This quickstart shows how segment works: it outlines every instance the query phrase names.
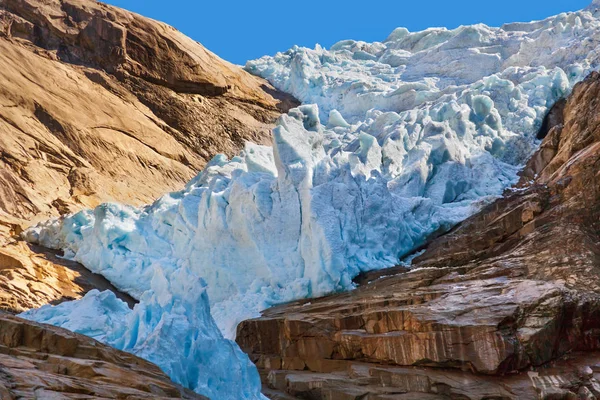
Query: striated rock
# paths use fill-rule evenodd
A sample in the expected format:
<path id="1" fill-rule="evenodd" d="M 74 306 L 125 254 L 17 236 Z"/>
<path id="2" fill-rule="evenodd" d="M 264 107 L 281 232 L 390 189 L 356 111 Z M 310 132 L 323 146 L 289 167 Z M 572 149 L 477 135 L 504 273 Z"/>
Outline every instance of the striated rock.
<path id="1" fill-rule="evenodd" d="M 72 270 L 58 259 L 39 266 L 39 258 L 25 245 L 12 243 L 10 239 L 32 223 L 108 201 L 139 205 L 149 203 L 164 193 L 182 188 L 216 153 L 237 154 L 246 141 L 270 143 L 270 129 L 281 112 L 296 104 L 294 99 L 276 90 L 266 82 L 219 58 L 194 41 L 168 25 L 92 0 L 0 0 L 0 307 L 15 312 L 44 304 L 82 295 L 95 282 L 73 282 Z"/>
<path id="2" fill-rule="evenodd" d="M 580 360 L 581 354 L 570 361 L 573 365 L 549 373 L 547 366 L 567 354 L 578 351 L 593 352 L 600 348 L 600 183 L 597 177 L 600 166 L 600 74 L 594 73 L 575 88 L 565 104 L 558 104 L 546 120 L 543 144 L 526 167 L 520 185 L 448 233 L 432 241 L 424 254 L 415 259 L 411 272 L 398 268 L 362 278 L 362 286 L 352 292 L 279 306 L 266 311 L 262 317 L 239 324 L 237 341 L 261 369 L 267 386 L 302 398 L 319 399 L 391 398 L 514 399 L 562 399 L 598 397 L 596 379 Z M 371 380 L 377 370 L 393 376 L 399 367 L 406 378 L 375 382 L 367 379 L 356 391 L 345 388 L 356 386 L 350 369 L 357 362 L 366 367 Z M 431 385 L 432 376 L 457 380 L 446 393 Z M 511 383 L 524 370 L 531 370 L 530 376 L 516 386 Z M 408 367 L 431 367 L 418 376 Z M 499 377 L 512 377 L 510 382 L 494 386 Z M 481 382 L 472 386 L 455 383 L 460 380 Z M 419 397 L 423 392 L 434 397 Z"/>
<path id="3" fill-rule="evenodd" d="M 172 383 L 166 375 L 156 366 L 135 356 L 113 349 L 85 336 L 72 333 L 63 329 L 35 323 L 0 313 L 0 398 L 4 400 L 23 399 L 206 399 L 201 396 Z"/>
<path id="4" fill-rule="evenodd" d="M 307 371 L 273 370 L 264 376 L 265 386 L 264 394 L 273 399 L 353 399 L 383 400 L 388 399 L 438 400 L 459 399 L 560 399 L 597 398 L 590 389 L 598 378 L 582 379 L 575 371 L 583 365 L 598 362 L 598 354 L 591 355 L 580 353 L 575 353 L 539 370 L 539 372 L 527 372 L 515 373 L 503 376 L 484 376 L 454 370 L 417 367 L 403 367 L 346 361 L 343 369 L 334 372 L 322 373 Z"/>
<path id="5" fill-rule="evenodd" d="M 110 6 L 90 0 L 1 0 L 0 5 L 0 127 L 3 133 L 0 143 L 1 181 L 0 210 L 17 218 L 43 218 L 68 211 L 75 205 L 94 206 L 100 201 L 113 200 L 137 204 L 148 203 L 160 194 L 182 187 L 211 157 L 220 152 L 232 155 L 240 150 L 246 140 L 261 143 L 270 143 L 269 129 L 282 110 L 287 110 L 295 101 L 274 89 L 266 82 L 219 58 L 191 39 L 165 24 Z"/>

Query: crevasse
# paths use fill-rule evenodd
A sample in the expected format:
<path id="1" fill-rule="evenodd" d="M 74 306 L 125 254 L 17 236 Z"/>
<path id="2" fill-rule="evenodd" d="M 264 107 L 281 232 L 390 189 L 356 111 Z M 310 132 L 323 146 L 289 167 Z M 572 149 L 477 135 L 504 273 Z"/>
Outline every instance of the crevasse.
<path id="1" fill-rule="evenodd" d="M 177 381 L 213 399 L 260 398 L 260 381 L 252 364 L 231 339 L 239 322 L 276 303 L 352 289 L 352 280 L 359 272 L 392 266 L 421 246 L 432 233 L 448 229 L 494 198 L 516 180 L 518 169 L 536 147 L 536 132 L 549 108 L 592 70 L 597 69 L 600 26 L 593 4 L 585 11 L 563 14 L 538 22 L 509 24 L 497 29 L 478 24 L 453 30 L 434 29 L 413 33 L 399 27 L 382 43 L 342 41 L 328 50 L 299 48 L 248 63 L 247 68 L 303 101 L 304 105 L 282 116 L 273 132 L 273 147 L 250 144 L 232 160 L 218 154 L 182 191 L 170 194 L 142 209 L 112 204 L 43 223 L 24 232 L 27 240 L 63 251 L 141 301 L 132 312 L 110 293 L 91 292 L 84 299 L 25 313 L 25 317 L 76 330 L 153 361 Z"/>

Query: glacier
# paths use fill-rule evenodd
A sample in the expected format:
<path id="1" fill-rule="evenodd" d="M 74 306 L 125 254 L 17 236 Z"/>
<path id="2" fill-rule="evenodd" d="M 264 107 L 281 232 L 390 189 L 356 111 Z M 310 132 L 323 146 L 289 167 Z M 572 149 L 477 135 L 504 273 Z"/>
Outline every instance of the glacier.
<path id="1" fill-rule="evenodd" d="M 273 147 L 248 144 L 237 157 L 216 156 L 183 190 L 166 195 L 142 209 L 112 203 L 39 224 L 24 232 L 25 240 L 60 250 L 140 301 L 132 311 L 111 293 L 92 291 L 81 300 L 23 313 L 24 317 L 69 328 L 153 361 L 179 383 L 213 399 L 260 399 L 260 378 L 247 356 L 232 342 L 237 324 L 274 304 L 353 288 L 352 280 L 359 272 L 392 266 L 422 246 L 431 235 L 449 229 L 497 197 L 517 179 L 519 169 L 539 143 L 535 135 L 549 109 L 591 71 L 599 69 L 600 17 L 597 1 L 584 11 L 561 14 L 542 21 L 508 24 L 496 29 L 482 25 L 466 26 L 451 30 L 435 28 L 413 33 L 399 27 L 383 42 L 342 41 L 328 49 L 295 47 L 286 52 L 249 62 L 245 68 L 301 100 L 303 105 L 280 117 L 273 132 Z"/>

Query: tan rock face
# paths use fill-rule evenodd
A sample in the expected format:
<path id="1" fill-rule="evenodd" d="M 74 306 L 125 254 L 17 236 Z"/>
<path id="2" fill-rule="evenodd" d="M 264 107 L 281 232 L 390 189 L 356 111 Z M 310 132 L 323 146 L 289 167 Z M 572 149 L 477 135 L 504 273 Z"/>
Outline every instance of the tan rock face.
<path id="1" fill-rule="evenodd" d="M 69 332 L 63 329 L 35 323 L 0 313 L 0 398 L 4 400 L 23 399 L 206 399 L 201 396 L 172 383 L 166 375 L 156 366 L 132 355 L 113 349 L 87 337 Z"/>
<path id="2" fill-rule="evenodd" d="M 120 9 L 89 0 L 0 0 L 0 148 L 0 211 L 21 219 L 44 218 L 81 206 L 92 206 L 101 201 L 114 200 L 143 205 L 168 191 L 181 188 L 215 153 L 236 154 L 247 140 L 259 143 L 270 143 L 269 129 L 281 111 L 295 104 L 295 100 L 277 91 L 266 82 L 219 58 L 191 39 L 169 26 Z"/>
<path id="3" fill-rule="evenodd" d="M 277 91 L 266 82 L 219 58 L 191 39 L 165 24 L 91 0 L 0 0 L 0 308 L 15 312 L 82 295 L 97 283 L 71 264 L 37 255 L 21 243 L 11 243 L 10 238 L 32 223 L 107 201 L 116 201 L 137 205 L 149 203 L 162 194 L 182 188 L 216 153 L 236 154 L 247 141 L 270 144 L 270 129 L 278 115 L 296 103 L 294 99 Z"/>
<path id="4" fill-rule="evenodd" d="M 515 399 L 521 400 L 540 399 L 596 399 L 600 394 L 598 356 L 581 353 L 574 353 L 537 372 L 526 372 L 504 376 L 484 376 L 452 370 L 417 367 L 403 367 L 346 361 L 344 370 L 327 373 L 321 373 L 306 371 L 272 370 L 264 379 L 268 386 L 263 393 L 273 400 L 305 399 L 396 400 L 444 400 L 455 399 L 459 400 L 472 399 L 500 400 Z"/>
<path id="5" fill-rule="evenodd" d="M 597 382 L 569 386 L 562 381 L 571 381 L 568 366 L 551 379 L 544 367 L 567 354 L 578 351 L 594 352 L 600 348 L 600 192 L 600 116 L 597 105 L 600 98 L 600 75 L 594 73 L 576 88 L 566 103 L 557 106 L 547 121 L 544 142 L 525 169 L 520 187 L 429 244 L 425 253 L 413 261 L 413 271 L 397 268 L 361 277 L 362 285 L 353 292 L 276 307 L 265 312 L 261 318 L 243 322 L 238 328 L 238 342 L 257 364 L 271 388 L 312 399 L 381 398 L 421 398 L 422 393 L 438 396 L 433 398 L 504 399 L 571 398 L 593 391 Z M 470 371 L 462 378 L 453 371 L 444 379 L 475 379 L 483 382 L 478 388 L 443 394 L 439 389 L 407 386 L 421 384 L 421 379 L 411 372 L 416 366 Z M 385 371 L 388 381 L 373 379 L 379 372 L 366 372 L 370 388 L 361 388 L 359 396 L 342 389 L 352 378 L 352 364 L 365 363 L 369 371 Z M 520 385 L 503 384 L 504 392 L 492 387 L 498 376 L 511 375 L 531 368 L 538 376 L 529 376 Z M 296 379 L 307 371 L 314 375 L 301 378 L 311 390 L 298 389 Z M 383 387 L 395 393 L 405 393 L 407 397 L 384 397 Z M 429 381 L 441 371 L 425 370 Z M 406 378 L 393 378 L 397 367 Z M 579 355 L 570 361 L 585 363 Z M 334 386 L 338 393 L 334 396 L 328 391 Z M 600 398 L 598 392 L 589 398 Z"/>

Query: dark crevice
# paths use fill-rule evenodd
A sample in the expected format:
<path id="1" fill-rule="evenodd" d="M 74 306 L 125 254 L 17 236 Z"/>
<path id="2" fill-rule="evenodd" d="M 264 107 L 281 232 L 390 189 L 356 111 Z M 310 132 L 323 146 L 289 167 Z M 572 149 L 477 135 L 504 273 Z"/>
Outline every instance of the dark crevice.
<path id="1" fill-rule="evenodd" d="M 567 103 L 566 99 L 560 99 L 554 104 L 545 117 L 539 130 L 536 136 L 536 139 L 540 140 L 544 139 L 553 128 L 560 125 L 564 124 L 564 113 L 565 107 Z"/>

